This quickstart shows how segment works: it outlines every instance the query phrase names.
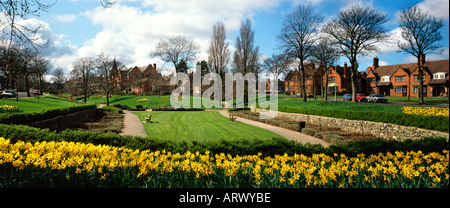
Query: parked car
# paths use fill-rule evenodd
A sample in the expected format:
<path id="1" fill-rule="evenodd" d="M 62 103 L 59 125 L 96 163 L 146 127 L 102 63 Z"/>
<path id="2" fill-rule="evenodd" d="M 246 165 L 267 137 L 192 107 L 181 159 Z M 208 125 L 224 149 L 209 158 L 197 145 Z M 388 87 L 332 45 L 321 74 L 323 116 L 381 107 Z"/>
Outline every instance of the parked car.
<path id="1" fill-rule="evenodd" d="M 313 93 L 309 92 L 307 92 L 306 95 L 307 98 L 313 98 L 314 97 Z"/>
<path id="2" fill-rule="evenodd" d="M 357 93 L 356 97 L 356 101 L 359 102 L 366 102 L 367 96 L 367 95 L 361 93 Z"/>
<path id="3" fill-rule="evenodd" d="M 5 90 L 4 92 L 3 90 L 2 97 L 7 98 L 12 98 L 16 96 L 16 94 L 14 90 Z"/>
<path id="4" fill-rule="evenodd" d="M 346 101 L 351 101 L 352 99 L 352 94 L 344 94 L 342 97 L 343 100 Z"/>
<path id="5" fill-rule="evenodd" d="M 31 90 L 30 93 L 34 95 L 42 95 L 39 90 Z"/>
<path id="6" fill-rule="evenodd" d="M 381 103 L 381 102 L 386 103 L 388 102 L 388 99 L 384 97 L 380 94 L 372 94 L 368 96 L 367 99 L 368 102 Z"/>

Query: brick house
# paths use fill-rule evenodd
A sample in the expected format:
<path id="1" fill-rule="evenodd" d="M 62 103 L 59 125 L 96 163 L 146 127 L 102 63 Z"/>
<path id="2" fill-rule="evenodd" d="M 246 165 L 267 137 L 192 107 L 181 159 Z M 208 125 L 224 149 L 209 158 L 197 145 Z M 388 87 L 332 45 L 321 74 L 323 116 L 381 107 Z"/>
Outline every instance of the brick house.
<path id="1" fill-rule="evenodd" d="M 344 62 L 344 66 L 342 67 L 338 65 L 335 67 L 331 65 L 328 69 L 328 77 L 323 75 L 324 84 L 326 79 L 328 79 L 327 94 L 334 94 L 335 86 L 337 86 L 338 94 L 350 93 L 352 92 L 351 73 L 351 66 L 347 66 L 347 62 Z M 367 74 L 364 72 L 358 72 L 355 76 L 355 80 L 356 84 L 355 85 L 357 93 L 364 93 L 366 86 L 366 78 Z"/>
<path id="2" fill-rule="evenodd" d="M 418 76 L 419 72 L 417 67 L 417 63 L 412 63 L 382 66 L 378 65 L 379 60 L 377 56 L 373 60 L 373 65 L 367 68 L 367 75 L 366 80 L 368 84 L 366 89 L 368 93 L 372 93 L 381 94 L 387 96 L 410 96 L 417 97 L 420 83 Z M 426 62 L 425 55 L 422 55 L 421 59 L 423 67 L 424 76 L 423 80 L 423 91 L 425 97 L 440 96 L 448 96 L 449 70 L 449 60 L 430 61 Z"/>
<path id="3" fill-rule="evenodd" d="M 278 91 L 286 89 L 285 88 L 285 82 L 280 80 L 279 78 L 277 83 L 278 85 Z M 266 83 L 266 92 L 271 92 L 270 87 L 270 82 L 271 82 L 269 78 Z"/>
<path id="4" fill-rule="evenodd" d="M 321 79 L 322 75 L 321 71 L 318 71 L 318 68 L 315 68 L 315 65 L 311 64 L 312 65 L 306 65 L 305 72 L 305 76 L 306 80 L 305 81 L 306 93 L 310 92 L 311 94 L 315 89 L 316 94 L 320 94 L 321 92 Z M 291 71 L 290 71 L 285 78 L 284 85 L 284 89 L 286 94 L 291 95 L 296 95 L 300 90 L 299 76 L 299 72 Z M 278 81 L 279 85 L 279 90 L 283 89 L 282 87 L 281 89 L 280 81 Z"/>
<path id="5" fill-rule="evenodd" d="M 172 89 L 169 82 L 170 78 L 163 75 L 157 71 L 156 64 L 150 65 L 142 67 L 136 67 L 130 68 L 127 74 L 127 79 L 130 86 L 130 91 L 136 93 L 136 94 L 148 92 L 151 93 L 161 93 L 159 92 L 165 93 L 170 92 Z"/>

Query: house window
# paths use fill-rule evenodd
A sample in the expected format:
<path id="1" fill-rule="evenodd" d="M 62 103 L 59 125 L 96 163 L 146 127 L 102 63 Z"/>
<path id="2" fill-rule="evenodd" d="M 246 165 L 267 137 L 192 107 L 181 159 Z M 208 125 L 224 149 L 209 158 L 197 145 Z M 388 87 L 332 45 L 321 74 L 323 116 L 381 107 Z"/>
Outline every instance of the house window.
<path id="1" fill-rule="evenodd" d="M 375 78 L 367 78 L 367 83 L 374 83 L 375 82 Z"/>
<path id="2" fill-rule="evenodd" d="M 390 77 L 388 76 L 383 76 L 385 77 L 381 77 L 381 82 L 389 82 L 390 81 Z"/>
<path id="3" fill-rule="evenodd" d="M 396 82 L 405 82 L 406 80 L 406 76 L 396 76 L 395 79 Z"/>
<path id="4" fill-rule="evenodd" d="M 414 81 L 419 81 L 419 76 L 417 75 L 412 76 L 414 77 Z M 425 76 L 424 77 L 423 75 L 422 80 L 425 80 Z"/>
<path id="5" fill-rule="evenodd" d="M 445 73 L 437 73 L 433 75 L 433 79 L 445 79 Z"/>
<path id="6" fill-rule="evenodd" d="M 418 93 L 418 90 L 419 86 L 413 86 L 413 93 Z M 426 94 L 427 92 L 427 87 L 425 86 L 423 86 L 423 93 Z"/>
<path id="7" fill-rule="evenodd" d="M 332 83 L 335 82 L 335 77 L 329 77 L 328 80 L 329 84 L 331 81 Z"/>
<path id="8" fill-rule="evenodd" d="M 394 89 L 394 93 L 399 94 L 406 93 L 407 89 L 406 87 L 395 87 Z"/>
<path id="9" fill-rule="evenodd" d="M 359 78 L 356 78 L 356 81 L 357 83 L 361 82 L 361 78 L 357 77 Z"/>

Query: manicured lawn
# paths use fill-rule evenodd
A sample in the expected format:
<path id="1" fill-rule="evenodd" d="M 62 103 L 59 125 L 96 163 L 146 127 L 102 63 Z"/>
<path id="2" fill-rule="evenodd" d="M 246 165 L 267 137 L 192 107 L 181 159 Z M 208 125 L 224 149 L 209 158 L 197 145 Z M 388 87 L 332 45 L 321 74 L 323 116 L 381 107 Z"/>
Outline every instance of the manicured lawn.
<path id="1" fill-rule="evenodd" d="M 279 97 L 278 102 L 278 107 L 300 108 L 306 110 L 311 109 L 318 110 L 322 109 L 327 110 L 341 110 L 364 111 L 388 112 L 395 113 L 402 113 L 401 106 L 395 105 L 383 104 L 361 103 L 344 102 L 338 101 L 339 102 L 329 101 L 328 102 L 317 100 L 308 100 L 305 104 L 301 98 L 289 97 Z"/>
<path id="2" fill-rule="evenodd" d="M 158 96 L 129 96 L 117 95 L 113 95 L 110 99 L 110 105 L 118 104 L 125 105 L 126 105 L 133 108 L 137 104 L 141 105 L 145 107 L 146 106 L 149 108 L 161 107 L 163 105 L 167 106 L 171 106 L 170 99 L 170 95 Z M 106 96 L 102 96 L 96 97 L 95 96 L 88 99 L 88 102 L 93 103 L 97 103 L 106 104 Z M 192 97 L 192 95 L 190 99 L 191 105 L 192 107 L 193 105 L 193 101 L 201 99 L 202 98 Z M 203 104 L 201 108 L 204 108 Z"/>
<path id="3" fill-rule="evenodd" d="M 50 96 L 40 97 L 39 101 L 37 97 L 27 98 L 19 98 L 19 102 L 14 99 L 0 99 L 0 106 L 6 105 L 11 106 L 18 106 L 21 111 L 26 113 L 29 112 L 34 112 L 39 111 L 44 108 L 63 107 L 65 107 L 77 105 L 81 104 L 81 102 L 70 101 L 70 100 L 53 95 L 48 95 Z"/>
<path id="4" fill-rule="evenodd" d="M 410 101 L 409 102 L 407 97 L 388 96 L 386 98 L 391 102 L 408 102 L 417 103 L 419 102 L 419 98 L 417 97 L 410 97 Z M 424 97 L 424 102 L 430 104 L 445 103 L 449 103 L 448 101 L 448 97 Z"/>
<path id="5" fill-rule="evenodd" d="M 258 138 L 259 139 L 282 138 L 281 136 L 270 131 L 238 122 L 230 122 L 228 118 L 224 117 L 217 112 L 205 111 L 189 111 L 185 112 L 175 111 L 168 112 L 158 111 L 153 112 L 134 112 L 143 122 L 148 115 L 152 115 L 152 123 L 148 123 L 144 124 L 145 127 L 149 136 L 177 141 L 188 140 L 193 140 L 202 141 L 223 139 L 224 140 L 232 140 Z"/>

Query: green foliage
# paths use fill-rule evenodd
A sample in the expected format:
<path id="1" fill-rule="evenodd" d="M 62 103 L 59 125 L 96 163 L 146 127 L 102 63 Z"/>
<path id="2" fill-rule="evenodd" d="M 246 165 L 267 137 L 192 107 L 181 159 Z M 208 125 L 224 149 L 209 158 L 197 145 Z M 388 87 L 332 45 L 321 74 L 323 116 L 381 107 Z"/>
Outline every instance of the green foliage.
<path id="1" fill-rule="evenodd" d="M 119 108 L 113 107 L 109 107 L 105 106 L 99 109 L 99 110 L 107 112 L 114 112 L 118 114 L 122 114 L 123 112 L 123 110 Z"/>
<path id="2" fill-rule="evenodd" d="M 62 115 L 73 113 L 84 110 L 91 109 L 95 109 L 98 107 L 94 104 L 84 104 L 82 105 L 78 105 L 66 107 L 44 108 L 39 111 L 31 112 L 16 113 L 6 114 L 0 114 L 0 123 L 9 124 L 23 124 L 40 121 Z"/>

